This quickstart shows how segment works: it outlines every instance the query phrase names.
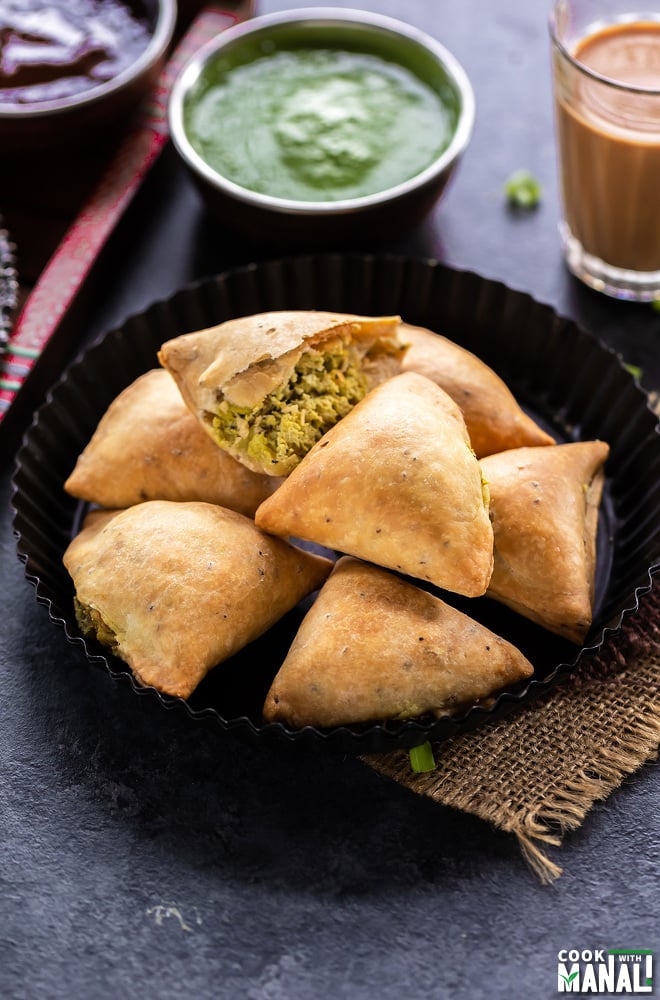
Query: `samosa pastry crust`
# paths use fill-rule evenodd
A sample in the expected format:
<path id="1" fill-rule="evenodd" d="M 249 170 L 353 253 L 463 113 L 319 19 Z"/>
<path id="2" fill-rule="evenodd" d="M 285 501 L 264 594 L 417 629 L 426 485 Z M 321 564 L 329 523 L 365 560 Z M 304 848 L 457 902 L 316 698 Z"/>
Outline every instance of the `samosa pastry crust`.
<path id="1" fill-rule="evenodd" d="M 494 566 L 488 594 L 528 618 L 576 643 L 583 642 L 592 621 L 595 578 L 598 514 L 604 482 L 603 466 L 609 453 L 609 446 L 600 440 L 557 445 L 553 448 L 522 448 L 482 459 L 482 468 L 491 492 L 491 513 L 494 531 Z"/>
<path id="2" fill-rule="evenodd" d="M 264 708 L 265 720 L 285 722 L 293 726 L 314 725 L 324 727 L 363 722 L 418 717 L 428 713 L 451 714 L 533 674 L 533 667 L 518 649 L 443 601 L 384 570 L 345 556 L 339 561 L 306 616 L 268 694 Z"/>
<path id="3" fill-rule="evenodd" d="M 331 561 L 299 549 L 259 531 L 251 520 L 233 511 L 205 503 L 150 501 L 111 515 L 108 511 L 93 517 L 68 547 L 63 561 L 74 582 L 76 614 L 82 633 L 93 635 L 129 665 L 138 681 L 171 695 L 187 698 L 213 666 L 228 658 L 263 633 L 303 597 L 320 586 L 332 568 Z"/>
<path id="4" fill-rule="evenodd" d="M 263 313 L 230 320 L 217 326 L 181 336 L 163 344 L 159 356 L 160 363 L 172 373 L 188 405 L 214 441 L 249 468 L 275 476 L 287 475 L 322 434 L 339 420 L 376 384 L 399 371 L 403 346 L 398 337 L 399 317 L 370 317 L 318 311 L 293 310 Z"/>
<path id="5" fill-rule="evenodd" d="M 478 458 L 509 449 L 525 446 L 553 445 L 555 440 L 533 421 L 522 409 L 503 380 L 487 365 L 475 355 L 448 339 L 426 329 L 401 323 L 401 338 L 410 344 L 401 365 L 403 371 L 415 371 L 429 378 L 447 392 L 459 406 L 463 414 L 473 448 Z"/>
<path id="6" fill-rule="evenodd" d="M 443 390 L 421 375 L 405 372 L 378 386 L 314 446 L 277 491 L 260 506 L 254 518 L 261 529 L 275 534 L 303 538 L 471 597 L 484 593 L 491 577 L 493 536 L 488 513 L 488 496 L 459 408 Z"/>
<path id="7" fill-rule="evenodd" d="M 81 454 L 64 487 L 70 495 L 107 508 L 122 508 L 153 499 L 211 502 L 253 517 L 256 509 L 278 484 L 277 480 L 248 470 L 211 441 L 185 403 L 172 377 L 163 369 L 154 369 L 141 376 L 119 394 L 106 411 L 88 444 Z"/>

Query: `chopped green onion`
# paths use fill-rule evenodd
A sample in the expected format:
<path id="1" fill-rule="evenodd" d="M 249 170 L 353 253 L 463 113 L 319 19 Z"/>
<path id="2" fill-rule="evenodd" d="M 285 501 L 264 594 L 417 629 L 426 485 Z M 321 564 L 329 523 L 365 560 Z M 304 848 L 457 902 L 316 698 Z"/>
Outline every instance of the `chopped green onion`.
<path id="1" fill-rule="evenodd" d="M 643 369 L 637 366 L 623 362 L 622 363 L 623 366 L 635 379 L 640 380 L 643 374 Z"/>
<path id="2" fill-rule="evenodd" d="M 410 763 L 412 770 L 416 773 L 421 773 L 435 770 L 436 764 L 430 742 L 427 741 L 419 746 L 412 748 L 409 752 Z"/>
<path id="3" fill-rule="evenodd" d="M 542 194 L 542 188 L 539 182 L 529 171 L 522 169 L 513 173 L 506 182 L 504 189 L 510 203 L 520 208 L 533 208 L 540 202 Z"/>

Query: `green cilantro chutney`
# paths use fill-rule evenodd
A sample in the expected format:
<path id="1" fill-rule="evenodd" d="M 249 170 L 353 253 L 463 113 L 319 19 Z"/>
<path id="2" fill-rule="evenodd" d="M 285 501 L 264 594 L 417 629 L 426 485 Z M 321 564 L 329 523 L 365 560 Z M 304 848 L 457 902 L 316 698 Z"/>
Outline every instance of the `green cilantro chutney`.
<path id="1" fill-rule="evenodd" d="M 246 189 L 271 196 L 302 201 L 335 201 L 373 194 L 398 184 L 422 172 L 449 145 L 458 119 L 457 99 L 447 86 L 441 95 L 403 66 L 367 52 L 298 47 L 278 51 L 229 68 L 209 66 L 188 98 L 183 118 L 189 141 L 201 157 L 220 174 Z"/>

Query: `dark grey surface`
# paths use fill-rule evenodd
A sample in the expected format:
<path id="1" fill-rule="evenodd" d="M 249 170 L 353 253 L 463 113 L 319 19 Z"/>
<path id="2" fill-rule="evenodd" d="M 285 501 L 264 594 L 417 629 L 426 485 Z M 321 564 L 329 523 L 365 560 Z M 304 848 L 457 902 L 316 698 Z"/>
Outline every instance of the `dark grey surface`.
<path id="1" fill-rule="evenodd" d="M 551 854 L 566 870 L 556 885 L 543 889 L 524 863 L 514 840 L 473 818 L 419 799 L 352 760 L 260 751 L 196 726 L 181 711 L 167 712 L 89 667 L 39 606 L 16 558 L 9 511 L 9 473 L 3 471 L 0 555 L 0 994 L 3 998 L 115 998 L 246 997 L 250 1000 L 298 1000 L 302 998 L 538 998 L 555 996 L 558 948 L 656 948 L 660 776 L 652 764 L 635 774 Z M 474 80 L 478 109 L 475 137 L 452 187 L 428 224 L 397 245 L 372 248 L 431 256 L 505 281 L 570 314 L 644 369 L 645 384 L 658 390 L 660 314 L 602 298 L 568 277 L 559 255 L 545 2 L 396 3 L 364 3 L 429 29 L 455 52 Z M 107 256 L 106 285 L 80 338 L 94 336 L 188 281 L 260 255 L 205 219 L 196 193 L 166 153 Z M 544 182 L 544 200 L 536 212 L 515 214 L 505 204 L 501 185 L 519 166 L 529 168 Z M 286 6 L 268 1 L 262 11 Z"/>

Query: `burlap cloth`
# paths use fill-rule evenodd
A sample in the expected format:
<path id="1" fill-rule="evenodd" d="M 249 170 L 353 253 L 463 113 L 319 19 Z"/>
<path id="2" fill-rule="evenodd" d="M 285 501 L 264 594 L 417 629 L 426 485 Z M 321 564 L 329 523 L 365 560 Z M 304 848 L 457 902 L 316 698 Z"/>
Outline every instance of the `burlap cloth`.
<path id="1" fill-rule="evenodd" d="M 547 884 L 559 876 L 563 870 L 543 853 L 539 844 L 559 845 L 563 834 L 580 826 L 593 803 L 607 797 L 630 774 L 657 755 L 660 744 L 660 588 L 657 581 L 653 591 L 640 601 L 639 613 L 628 619 L 599 656 L 587 658 L 564 682 L 501 721 L 433 745 L 437 770 L 420 774 L 413 774 L 406 750 L 362 758 L 376 770 L 434 801 L 477 815 L 497 827 L 515 834 L 530 865 Z"/>
<path id="2" fill-rule="evenodd" d="M 419 775 L 412 772 L 407 751 L 363 757 L 372 768 L 432 800 L 476 815 L 495 826 L 516 835 L 525 857 L 544 883 L 552 882 L 563 870 L 542 851 L 542 844 L 560 845 L 563 833 L 578 828 L 595 802 L 606 798 L 628 776 L 657 755 L 660 744 L 660 583 L 656 575 L 652 591 L 641 599 L 638 612 L 625 620 L 622 629 L 606 643 L 600 656 L 588 657 L 565 681 L 499 722 L 433 745 L 437 769 Z"/>

